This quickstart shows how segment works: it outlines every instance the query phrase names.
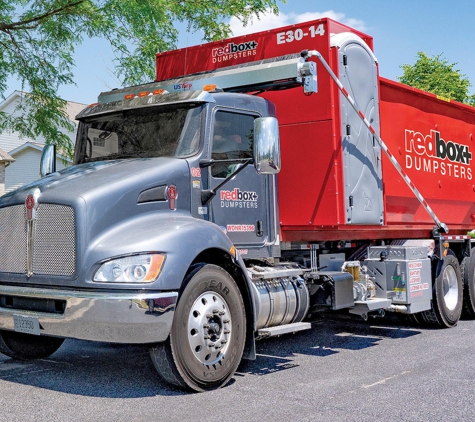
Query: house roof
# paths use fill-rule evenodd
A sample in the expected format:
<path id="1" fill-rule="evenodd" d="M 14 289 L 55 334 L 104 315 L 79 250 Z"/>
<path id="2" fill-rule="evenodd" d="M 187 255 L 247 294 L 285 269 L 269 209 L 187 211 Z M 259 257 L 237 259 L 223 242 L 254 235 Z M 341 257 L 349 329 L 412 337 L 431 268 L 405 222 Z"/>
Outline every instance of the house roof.
<path id="1" fill-rule="evenodd" d="M 66 112 L 70 120 L 74 122 L 78 121 L 74 118 L 88 105 L 85 104 L 68 101 L 66 105 Z"/>
<path id="2" fill-rule="evenodd" d="M 28 141 L 30 142 L 26 142 L 13 150 L 9 152 L 11 156 L 15 156 L 25 150 L 29 148 L 39 151 L 41 153 L 45 145 L 46 144 L 36 142 Z M 72 161 L 69 157 L 62 155 L 60 151 L 58 151 L 57 156 L 58 154 L 58 158 L 65 160 L 69 162 L 73 162 Z M 13 161 L 15 160 L 15 159 L 11 157 Z"/>
<path id="3" fill-rule="evenodd" d="M 7 153 L 4 150 L 0 149 L 0 162 L 12 162 L 16 160 Z"/>
<path id="4" fill-rule="evenodd" d="M 25 95 L 25 93 L 21 91 L 13 91 L 4 101 L 0 103 L 0 110 L 4 108 L 11 102 L 17 98 Z"/>
<path id="5" fill-rule="evenodd" d="M 74 117 L 88 105 L 80 103 L 71 101 L 67 101 L 66 106 L 66 113 L 69 119 L 73 122 L 77 122 Z M 0 110 L 4 108 L 11 102 L 17 98 L 21 98 L 29 94 L 26 92 L 16 90 L 12 93 L 2 102 L 0 102 Z"/>

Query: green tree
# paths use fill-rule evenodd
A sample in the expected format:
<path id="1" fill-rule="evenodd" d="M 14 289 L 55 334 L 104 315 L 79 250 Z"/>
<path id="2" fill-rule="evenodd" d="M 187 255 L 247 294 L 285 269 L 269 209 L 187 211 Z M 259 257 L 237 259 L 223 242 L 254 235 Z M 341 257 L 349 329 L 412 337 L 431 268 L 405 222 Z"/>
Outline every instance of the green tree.
<path id="1" fill-rule="evenodd" d="M 74 50 L 86 37 L 103 37 L 109 41 L 115 53 L 116 74 L 124 85 L 146 82 L 153 79 L 155 53 L 175 48 L 178 36 L 174 23 L 187 22 L 190 31 L 203 31 L 205 41 L 223 39 L 230 35 L 230 29 L 224 20 L 234 15 L 246 24 L 252 16 L 258 16 L 269 9 L 274 13 L 278 13 L 277 0 L 33 0 L 0 0 L 0 97 L 5 98 L 8 78 L 15 77 L 21 81 L 23 90 L 30 92 L 20 106 L 21 118 L 4 114 L 0 115 L 0 130 L 7 128 L 17 131 L 24 136 L 35 138 L 42 134 L 48 143 L 53 143 L 70 152 L 72 146 L 67 136 L 59 128 L 73 129 L 65 113 L 66 102 L 57 96 L 60 85 L 73 84 Z"/>
<path id="2" fill-rule="evenodd" d="M 403 75 L 398 78 L 400 82 L 443 97 L 465 103 L 475 105 L 475 94 L 469 96 L 469 88 L 471 85 L 468 79 L 460 70 L 455 68 L 457 63 L 450 64 L 447 59 L 442 58 L 442 54 L 430 57 L 424 52 L 418 52 L 418 58 L 414 65 L 406 64 L 402 65 Z"/>

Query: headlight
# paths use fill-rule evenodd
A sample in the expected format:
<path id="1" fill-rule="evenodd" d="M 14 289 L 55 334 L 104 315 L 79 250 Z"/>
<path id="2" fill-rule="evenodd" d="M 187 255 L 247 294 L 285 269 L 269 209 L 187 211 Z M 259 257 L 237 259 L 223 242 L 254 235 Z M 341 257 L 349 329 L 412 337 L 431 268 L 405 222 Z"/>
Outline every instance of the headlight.
<path id="1" fill-rule="evenodd" d="M 128 256 L 111 260 L 103 263 L 93 276 L 93 281 L 98 282 L 112 282 L 135 283 L 143 283 L 152 282 L 156 280 L 160 272 L 166 255 L 158 254 L 142 254 L 140 255 Z"/>

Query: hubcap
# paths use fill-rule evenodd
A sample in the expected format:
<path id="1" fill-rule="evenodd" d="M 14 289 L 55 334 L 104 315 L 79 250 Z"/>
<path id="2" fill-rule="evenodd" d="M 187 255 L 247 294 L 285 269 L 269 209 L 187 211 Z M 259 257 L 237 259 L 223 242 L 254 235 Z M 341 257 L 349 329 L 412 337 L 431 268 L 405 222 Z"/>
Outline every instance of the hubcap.
<path id="1" fill-rule="evenodd" d="M 201 363 L 209 366 L 218 364 L 224 358 L 229 344 L 229 340 L 231 333 L 231 317 L 225 300 L 218 294 L 214 292 L 205 292 L 197 298 L 191 309 L 188 320 L 188 338 L 190 346 L 195 356 Z"/>
<path id="2" fill-rule="evenodd" d="M 448 309 L 452 311 L 456 308 L 458 300 L 458 289 L 457 276 L 454 268 L 450 264 L 444 269 L 443 280 L 443 287 L 444 301 Z"/>

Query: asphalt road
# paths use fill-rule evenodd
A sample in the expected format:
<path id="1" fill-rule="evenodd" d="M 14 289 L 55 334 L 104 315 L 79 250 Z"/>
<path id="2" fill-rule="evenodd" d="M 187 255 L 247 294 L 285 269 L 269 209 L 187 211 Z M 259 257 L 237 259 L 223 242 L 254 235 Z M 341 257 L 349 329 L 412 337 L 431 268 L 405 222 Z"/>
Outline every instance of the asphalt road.
<path id="1" fill-rule="evenodd" d="M 243 362 L 231 383 L 222 389 L 201 394 L 184 393 L 163 383 L 156 374 L 145 347 L 117 345 L 69 340 L 49 359 L 32 362 L 19 362 L 0 355 L 0 421 L 191 421 L 195 422 L 234 421 L 258 422 L 273 421 L 475 421 L 475 321 L 461 321 L 454 329 L 431 329 L 408 325 L 401 321 L 374 320 L 366 322 L 345 317 L 323 319 L 313 323 L 312 330 L 258 342 L 258 360 Z"/>

